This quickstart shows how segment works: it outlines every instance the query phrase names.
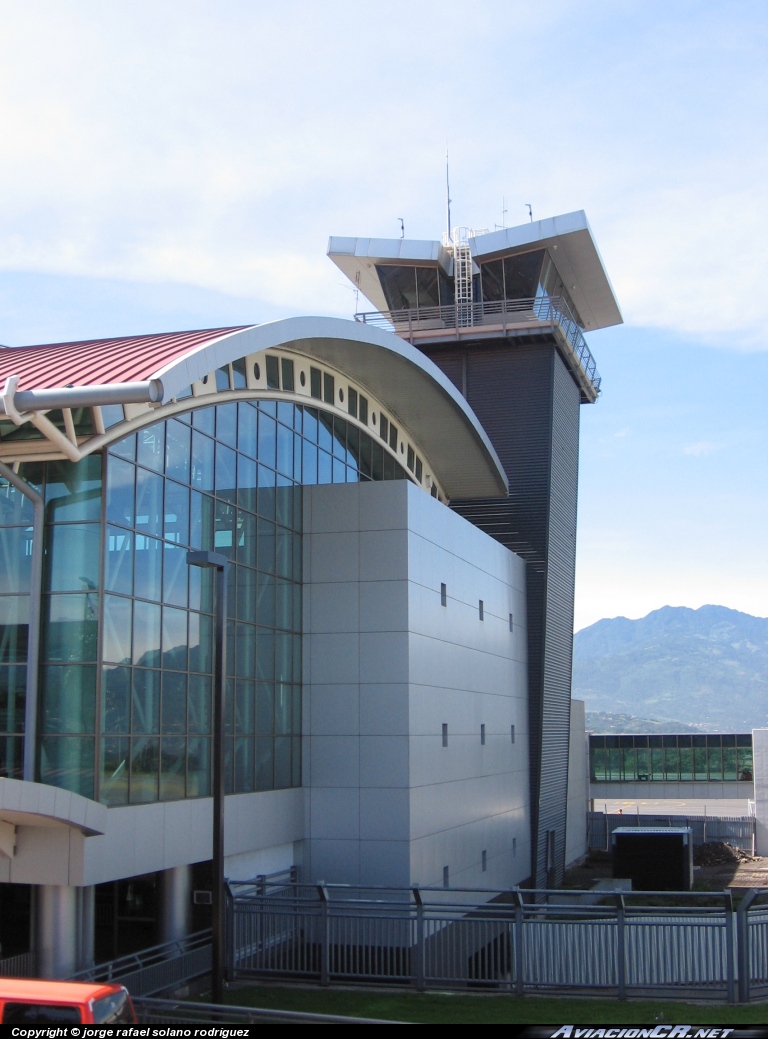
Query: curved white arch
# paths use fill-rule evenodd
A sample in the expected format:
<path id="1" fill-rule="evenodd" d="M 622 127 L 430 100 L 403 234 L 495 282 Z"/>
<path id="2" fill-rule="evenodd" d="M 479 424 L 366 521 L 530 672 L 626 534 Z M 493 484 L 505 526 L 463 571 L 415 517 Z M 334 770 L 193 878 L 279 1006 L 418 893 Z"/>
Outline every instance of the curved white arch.
<path id="1" fill-rule="evenodd" d="M 430 458 L 449 497 L 501 497 L 509 494 L 506 476 L 492 444 L 468 403 L 441 370 L 418 350 L 391 333 L 348 320 L 325 317 L 295 317 L 238 330 L 192 350 L 152 374 L 163 383 L 163 402 L 169 401 L 218 368 L 249 355 L 271 349 L 289 350 L 328 364 L 369 389 L 399 420 Z"/>

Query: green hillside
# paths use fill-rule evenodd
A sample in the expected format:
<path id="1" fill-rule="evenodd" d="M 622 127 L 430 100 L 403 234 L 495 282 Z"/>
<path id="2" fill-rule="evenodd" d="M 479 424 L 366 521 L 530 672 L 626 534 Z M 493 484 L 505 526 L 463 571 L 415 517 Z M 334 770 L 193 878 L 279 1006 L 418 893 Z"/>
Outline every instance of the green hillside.
<path id="1" fill-rule="evenodd" d="M 718 606 L 704 606 L 697 610 L 666 606 L 637 621 L 620 618 L 602 620 L 578 632 L 574 638 L 573 697 L 585 700 L 587 711 L 618 715 L 623 714 L 656 721 L 676 721 L 708 731 L 749 731 L 754 727 L 768 726 L 768 620 Z"/>

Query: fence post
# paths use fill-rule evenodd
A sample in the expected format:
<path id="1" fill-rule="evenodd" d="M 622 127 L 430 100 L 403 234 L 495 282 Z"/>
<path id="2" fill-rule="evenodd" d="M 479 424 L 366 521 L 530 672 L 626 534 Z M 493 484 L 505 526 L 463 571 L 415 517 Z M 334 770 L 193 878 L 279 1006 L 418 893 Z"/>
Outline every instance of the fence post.
<path id="1" fill-rule="evenodd" d="M 412 892 L 416 908 L 416 933 L 415 960 L 414 969 L 417 991 L 425 991 L 425 959 L 424 936 L 424 909 L 423 902 L 418 885 L 414 885 Z"/>
<path id="2" fill-rule="evenodd" d="M 617 893 L 617 976 L 618 998 L 622 999 L 626 999 L 626 953 L 625 906 L 623 894 Z"/>
<path id="3" fill-rule="evenodd" d="M 759 895 L 759 891 L 755 889 L 750 889 L 742 901 L 737 911 L 737 943 L 738 965 L 738 984 L 739 1002 L 748 1004 L 750 996 L 750 969 L 749 922 L 748 913 L 751 906 Z"/>
<path id="4" fill-rule="evenodd" d="M 325 883 L 322 881 L 317 884 L 317 889 L 321 904 L 320 921 L 321 925 L 320 976 L 320 982 L 322 986 L 329 986 L 329 918 L 328 895 Z"/>
<path id="5" fill-rule="evenodd" d="M 224 977 L 227 982 L 231 982 L 233 978 L 236 958 L 233 897 L 229 885 L 225 883 L 224 897 L 225 901 L 224 926 Z"/>
<path id="6" fill-rule="evenodd" d="M 522 896 L 519 889 L 514 889 L 513 894 L 515 901 L 514 940 L 515 966 L 515 991 L 517 996 L 522 996 L 524 992 L 524 965 L 523 944 L 524 928 L 523 905 Z"/>
<path id="7" fill-rule="evenodd" d="M 734 933 L 733 918 L 733 903 L 731 889 L 726 889 L 723 893 L 724 897 L 725 915 L 726 959 L 727 981 L 727 1000 L 730 1005 L 736 1003 L 735 991 Z"/>

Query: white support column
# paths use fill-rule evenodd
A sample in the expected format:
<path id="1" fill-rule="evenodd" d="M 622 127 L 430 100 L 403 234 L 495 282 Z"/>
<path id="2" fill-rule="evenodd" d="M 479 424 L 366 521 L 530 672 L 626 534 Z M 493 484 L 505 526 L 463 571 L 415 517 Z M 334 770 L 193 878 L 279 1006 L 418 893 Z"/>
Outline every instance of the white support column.
<path id="1" fill-rule="evenodd" d="M 40 976 L 51 978 L 63 978 L 77 971 L 79 936 L 77 906 L 77 888 L 63 885 L 39 885 L 37 889 L 37 950 Z"/>
<path id="2" fill-rule="evenodd" d="M 181 866 L 163 871 L 160 875 L 160 896 L 159 915 L 160 933 L 157 940 L 164 942 L 174 941 L 189 934 L 191 923 L 192 875 L 191 866 Z"/>
<path id="3" fill-rule="evenodd" d="M 768 728 L 752 730 L 754 788 L 756 827 L 756 855 L 768 855 Z"/>
<path id="4" fill-rule="evenodd" d="M 95 947 L 95 886 L 87 886 L 77 889 L 80 928 L 79 939 L 78 969 L 84 969 L 94 965 Z"/>

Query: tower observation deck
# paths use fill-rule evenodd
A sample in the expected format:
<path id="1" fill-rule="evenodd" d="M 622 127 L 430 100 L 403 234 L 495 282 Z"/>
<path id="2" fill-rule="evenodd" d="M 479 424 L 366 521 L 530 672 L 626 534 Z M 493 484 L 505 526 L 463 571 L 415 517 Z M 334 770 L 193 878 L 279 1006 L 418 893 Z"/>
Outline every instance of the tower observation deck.
<path id="1" fill-rule="evenodd" d="M 530 785 L 533 843 L 531 880 L 538 888 L 559 882 L 564 869 L 571 680 L 580 404 L 596 401 L 602 384 L 584 333 L 622 323 L 620 311 L 583 210 L 494 232 L 472 232 L 459 227 L 440 241 L 331 237 L 328 255 L 375 308 L 358 312 L 355 320 L 391 330 L 427 354 L 463 394 L 487 433 L 505 469 L 510 489 L 509 498 L 452 500 L 451 507 L 526 560 L 527 573 Z"/>

